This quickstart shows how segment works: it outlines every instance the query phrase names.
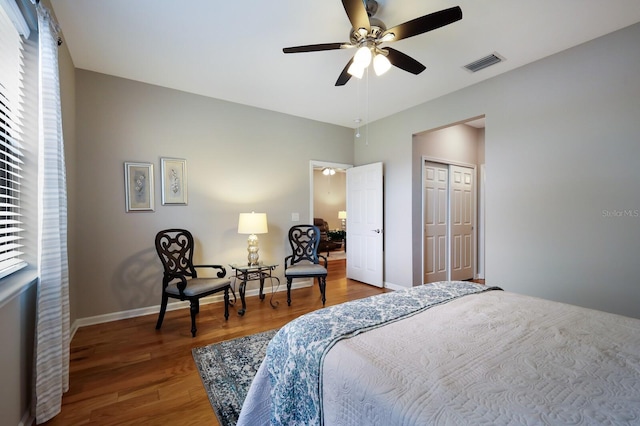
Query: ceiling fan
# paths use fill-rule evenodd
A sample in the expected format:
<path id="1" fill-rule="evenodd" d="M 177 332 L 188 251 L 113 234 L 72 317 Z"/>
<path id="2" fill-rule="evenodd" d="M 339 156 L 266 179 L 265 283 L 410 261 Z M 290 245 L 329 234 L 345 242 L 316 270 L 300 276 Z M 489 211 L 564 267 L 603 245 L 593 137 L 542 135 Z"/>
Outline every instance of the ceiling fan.
<path id="1" fill-rule="evenodd" d="M 372 61 L 376 75 L 381 75 L 389 69 L 392 65 L 416 75 L 424 71 L 426 67 L 411 57 L 399 51 L 389 47 L 380 47 L 383 43 L 395 41 L 415 36 L 450 24 L 462 18 L 462 10 L 458 6 L 446 9 L 414 19 L 388 29 L 382 21 L 374 17 L 379 5 L 376 0 L 342 0 L 344 8 L 352 26 L 349 42 L 339 43 L 327 43 L 283 48 L 283 53 L 294 53 L 311 52 L 349 48 L 357 48 L 356 53 L 347 64 L 336 81 L 335 86 L 344 86 L 353 75 L 360 79 L 366 69 Z"/>

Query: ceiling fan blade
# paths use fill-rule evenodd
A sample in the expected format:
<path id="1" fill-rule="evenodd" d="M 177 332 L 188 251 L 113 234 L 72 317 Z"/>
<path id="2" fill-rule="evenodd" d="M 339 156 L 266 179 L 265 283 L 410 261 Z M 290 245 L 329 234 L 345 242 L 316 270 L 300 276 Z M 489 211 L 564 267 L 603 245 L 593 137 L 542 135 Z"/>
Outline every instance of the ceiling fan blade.
<path id="1" fill-rule="evenodd" d="M 347 64 L 342 71 L 335 84 L 335 86 L 342 86 L 346 84 L 350 79 L 352 76 L 348 72 L 349 67 L 350 67 L 353 62 L 353 58 L 351 58 L 349 62 Z"/>
<path id="2" fill-rule="evenodd" d="M 420 17 L 391 28 L 384 32 L 383 37 L 388 34 L 391 33 L 395 34 L 393 41 L 395 41 L 421 34 L 447 25 L 462 19 L 462 12 L 461 7 L 458 6 L 446 9 Z"/>
<path id="3" fill-rule="evenodd" d="M 362 28 L 366 29 L 367 33 L 369 32 L 370 28 L 370 23 L 368 15 L 363 0 L 342 0 L 343 5 L 346 13 L 349 19 L 354 30 Z"/>
<path id="4" fill-rule="evenodd" d="M 391 64 L 406 71 L 416 75 L 419 74 L 427 68 L 419 62 L 407 55 L 397 50 L 390 48 L 385 48 L 388 52 L 387 58 Z"/>
<path id="5" fill-rule="evenodd" d="M 298 46 L 292 47 L 283 48 L 283 53 L 298 53 L 311 52 L 331 50 L 335 50 L 343 48 L 350 47 L 349 43 L 325 43 L 323 44 L 319 44 Z"/>

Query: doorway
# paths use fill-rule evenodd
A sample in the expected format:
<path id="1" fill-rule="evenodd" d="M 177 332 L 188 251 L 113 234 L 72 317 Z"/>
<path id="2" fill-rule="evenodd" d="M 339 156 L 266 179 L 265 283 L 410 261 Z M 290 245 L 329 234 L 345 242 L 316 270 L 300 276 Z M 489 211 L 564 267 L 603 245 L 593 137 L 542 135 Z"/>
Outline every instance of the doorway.
<path id="1" fill-rule="evenodd" d="M 339 260 L 346 259 L 346 239 L 341 235 L 345 234 L 346 221 L 343 217 L 346 213 L 346 170 L 352 168 L 352 165 L 339 163 L 311 160 L 310 165 L 310 214 L 309 223 L 313 224 L 321 219 L 325 227 L 320 226 L 323 238 L 329 238 L 331 241 L 322 245 L 330 251 L 321 253 L 329 258 L 327 260 Z"/>
<path id="2" fill-rule="evenodd" d="M 439 257 L 425 258 L 428 248 L 425 251 L 425 209 L 424 172 L 425 161 L 446 165 L 446 192 L 450 185 L 450 165 L 471 168 L 475 172 L 471 177 L 475 184 L 475 188 L 470 195 L 479 216 L 472 216 L 476 220 L 471 233 L 473 254 L 471 256 L 474 278 L 484 278 L 484 204 L 482 199 L 484 188 L 483 175 L 476 175 L 484 172 L 485 154 L 485 116 L 478 116 L 460 122 L 414 134 L 412 148 L 412 227 L 414 231 L 412 237 L 413 285 L 421 285 L 425 280 L 425 270 L 432 272 L 440 270 L 439 279 L 447 279 L 448 275 L 447 269 L 449 260 L 455 260 L 461 264 L 465 263 L 464 252 L 455 259 L 446 257 L 451 255 L 451 237 L 446 229 L 446 220 L 441 226 L 440 237 L 428 242 L 432 244 L 440 243 L 440 253 L 446 254 Z M 461 235 L 458 240 L 460 249 L 464 247 Z M 446 197 L 443 206 L 447 206 L 448 195 L 445 191 Z M 432 262 L 429 266 L 426 262 Z"/>

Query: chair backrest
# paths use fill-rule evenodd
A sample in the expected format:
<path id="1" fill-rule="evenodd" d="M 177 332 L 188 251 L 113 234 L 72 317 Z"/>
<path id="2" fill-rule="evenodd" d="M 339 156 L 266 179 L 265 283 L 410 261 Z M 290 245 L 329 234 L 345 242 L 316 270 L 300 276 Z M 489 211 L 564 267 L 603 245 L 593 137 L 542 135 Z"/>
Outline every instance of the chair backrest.
<path id="1" fill-rule="evenodd" d="M 180 229 L 167 229 L 157 233 L 155 240 L 155 247 L 163 266 L 165 275 L 176 273 L 196 278 L 197 276 L 193 263 L 193 256 L 194 240 L 192 235 L 188 230 Z"/>
<path id="2" fill-rule="evenodd" d="M 318 254 L 317 254 L 320 238 L 320 231 L 318 227 L 313 225 L 297 225 L 290 228 L 288 236 L 292 251 L 291 265 L 303 261 L 308 261 L 314 263 L 318 263 Z"/>

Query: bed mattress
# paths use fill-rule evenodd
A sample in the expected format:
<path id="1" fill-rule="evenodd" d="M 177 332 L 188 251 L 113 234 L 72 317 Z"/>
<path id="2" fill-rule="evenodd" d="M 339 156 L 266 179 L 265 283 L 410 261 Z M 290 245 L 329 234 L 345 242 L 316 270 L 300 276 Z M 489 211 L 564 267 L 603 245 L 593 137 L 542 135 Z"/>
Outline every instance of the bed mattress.
<path id="1" fill-rule="evenodd" d="M 337 425 L 377 425 L 472 424 L 476 425 L 537 424 L 640 424 L 640 320 L 502 291 L 489 291 L 457 298 L 407 317 L 336 342 L 323 358 L 321 374 L 321 415 L 316 424 Z M 272 415 L 270 391 L 275 379 L 261 366 L 242 411 L 239 424 L 277 424 Z"/>

